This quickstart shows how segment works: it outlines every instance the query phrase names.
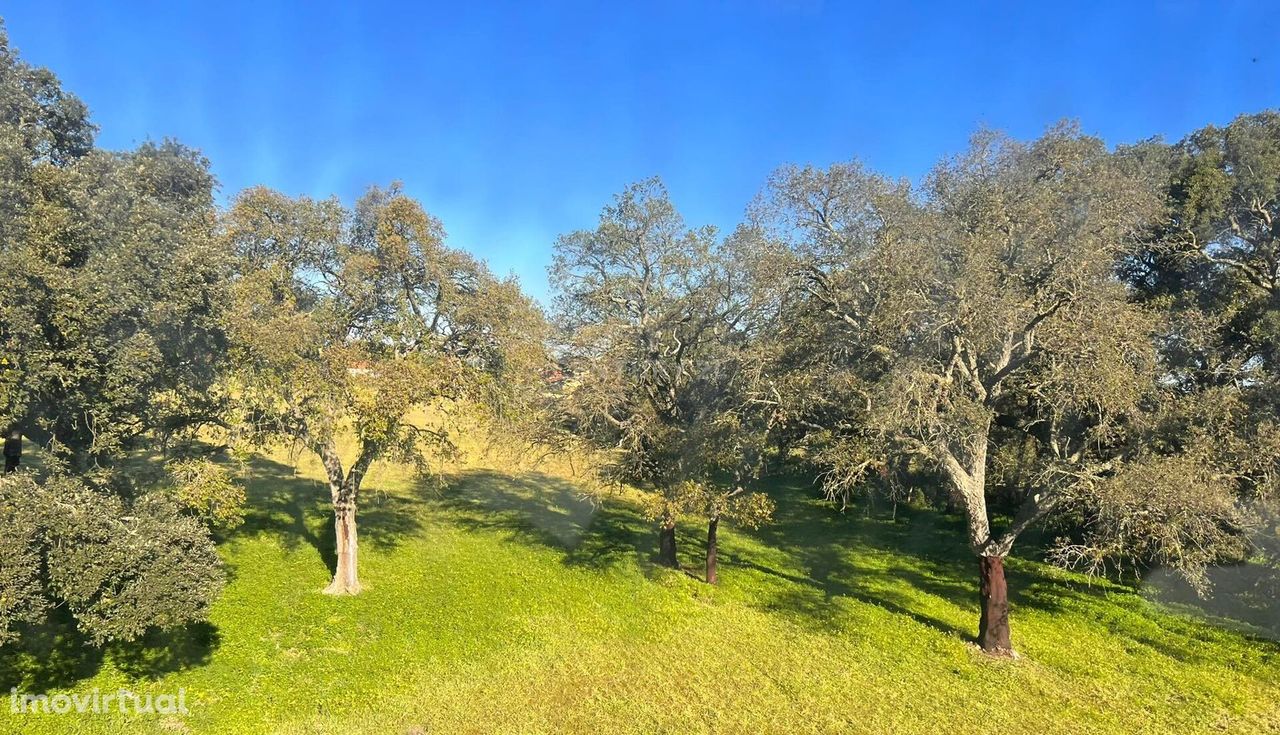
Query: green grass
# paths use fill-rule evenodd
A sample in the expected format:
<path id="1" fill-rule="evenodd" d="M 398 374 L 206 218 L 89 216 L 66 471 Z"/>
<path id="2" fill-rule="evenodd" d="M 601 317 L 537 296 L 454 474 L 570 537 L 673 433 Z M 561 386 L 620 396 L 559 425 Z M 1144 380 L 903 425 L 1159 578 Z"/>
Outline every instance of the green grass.
<path id="1" fill-rule="evenodd" d="M 968 642 L 976 626 L 975 567 L 955 518 L 913 509 L 892 518 L 859 510 L 840 514 L 800 485 L 777 482 L 778 522 L 756 532 L 722 531 L 721 587 L 712 589 L 685 574 L 654 568 L 650 558 L 655 535 L 634 510 L 621 503 L 595 508 L 559 477 L 474 470 L 457 474 L 443 490 L 420 486 L 396 467 L 382 467 L 369 477 L 361 521 L 362 596 L 337 599 L 318 594 L 328 581 L 332 535 L 316 466 L 304 461 L 301 472 L 264 458 L 253 466 L 248 523 L 220 545 L 233 577 L 207 624 L 96 653 L 57 627 L 25 652 L 0 652 L 0 685 L 30 690 L 171 692 L 185 687 L 191 712 L 187 717 L 17 716 L 0 703 L 0 732 L 424 733 L 480 732 L 983 733 L 1280 733 L 1280 644 L 1257 634 L 1163 611 L 1132 590 L 1017 559 L 1010 564 L 1016 661 L 987 659 Z M 682 563 L 700 569 L 700 528 L 682 528 Z"/>

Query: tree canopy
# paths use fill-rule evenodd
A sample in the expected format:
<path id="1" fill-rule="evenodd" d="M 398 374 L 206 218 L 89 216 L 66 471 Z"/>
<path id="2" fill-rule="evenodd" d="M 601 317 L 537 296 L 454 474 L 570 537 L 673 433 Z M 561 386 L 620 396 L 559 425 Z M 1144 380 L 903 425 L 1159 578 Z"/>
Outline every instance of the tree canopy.
<path id="1" fill-rule="evenodd" d="M 31 67 L 17 58 L 0 35 L 0 192 L 0 339 L 0 424 L 12 427 L 80 468 L 106 461 L 134 447 L 151 432 L 173 432 L 207 421 L 215 411 L 209 391 L 226 351 L 217 316 L 226 301 L 221 291 L 224 261 L 214 241 L 213 178 L 202 155 L 175 142 L 145 143 L 132 151 L 117 153 L 97 149 L 85 105 L 64 91 L 50 71 Z"/>
<path id="2" fill-rule="evenodd" d="M 338 528 L 339 563 L 330 592 L 350 594 L 361 589 L 356 572 L 356 510 L 362 479 L 374 460 L 386 458 L 421 464 L 453 452 L 452 427 L 431 414 L 485 406 L 494 417 L 521 407 L 544 367 L 542 316 L 513 279 L 498 279 L 467 253 L 445 246 L 442 224 L 395 187 L 372 189 L 349 210 L 335 200 L 292 199 L 259 187 L 240 194 L 226 214 L 223 233 L 236 260 L 233 303 L 228 324 L 234 368 L 227 372 L 226 392 L 233 397 L 232 432 L 253 442 L 285 437 L 322 458 Z M 344 431 L 355 436 L 355 448 L 345 464 L 340 450 Z"/>
<path id="3" fill-rule="evenodd" d="M 1086 530 L 1105 534 L 1123 527 L 1125 549 L 1142 548 L 1194 575 L 1205 559 L 1182 553 L 1197 544 L 1206 549 L 1230 542 L 1234 505 L 1215 485 L 1191 482 L 1214 472 L 1183 452 L 1175 458 L 1155 451 L 1148 435 L 1163 400 L 1155 341 L 1160 316 L 1132 299 L 1116 272 L 1117 263 L 1136 252 L 1161 212 L 1159 187 L 1147 168 L 1111 154 L 1102 142 L 1061 126 L 1028 145 L 986 132 L 978 135 L 967 153 L 939 164 L 920 189 L 880 177 L 856 164 L 780 171 L 758 209 L 759 226 L 791 254 L 797 310 L 806 325 L 827 321 L 795 348 L 813 352 L 795 359 L 813 376 L 799 384 L 805 392 L 823 384 L 819 397 L 793 396 L 792 405 L 825 459 L 824 483 L 833 495 L 857 490 L 872 470 L 887 471 L 894 456 L 924 463 L 944 477 L 966 518 L 969 544 L 981 562 L 983 599 L 980 641 L 987 650 L 1010 650 L 1002 561 L 1022 531 L 1049 514 L 1084 510 L 1092 518 Z M 1019 484 L 1002 487 L 989 476 L 1009 446 L 1024 448 Z M 1146 529 L 1108 519 L 1136 505 L 1152 522 Z M 1063 558 L 1103 548 L 1087 541 L 1063 546 Z M 997 527 L 990 504 L 1008 502 L 1011 521 Z"/>
<path id="4" fill-rule="evenodd" d="M 1113 148 L 1066 122 L 1027 142 L 986 130 L 914 185 L 851 163 L 780 167 L 731 233 L 687 224 L 657 177 L 626 186 L 603 210 L 596 225 L 558 238 L 550 271 L 555 300 L 551 320 L 513 277 L 499 277 L 469 252 L 447 244 L 444 226 L 398 184 L 371 188 L 350 204 L 250 187 L 219 206 L 209 160 L 178 141 L 146 142 L 126 152 L 100 149 L 86 107 L 49 72 L 21 61 L 0 29 L 0 427 L 5 430 L 5 476 L 0 481 L 0 643 L 10 642 L 63 608 L 94 642 L 136 639 L 153 626 L 179 626 L 203 618 L 226 579 L 213 538 L 241 521 L 246 499 L 222 453 L 281 442 L 320 458 L 334 518 L 336 561 L 329 594 L 359 593 L 357 516 L 364 478 L 376 460 L 405 463 L 428 473 L 456 454 L 459 434 L 483 424 L 521 442 L 569 436 L 597 456 L 607 482 L 636 490 L 659 535 L 659 563 L 678 569 L 677 529 L 683 519 L 706 523 L 706 581 L 716 583 L 718 524 L 767 524 L 776 508 L 760 481 L 772 469 L 809 473 L 832 500 L 903 488 L 960 515 L 978 569 L 979 643 L 988 653 L 1012 653 L 1005 560 L 1032 526 L 1046 526 L 1049 559 L 1096 573 L 1170 566 L 1203 594 L 1215 563 L 1261 561 L 1280 568 L 1280 112 L 1266 111 L 1202 129 L 1171 145 L 1156 139 Z M 39 462 L 23 460 L 24 439 L 39 445 Z"/>
<path id="5" fill-rule="evenodd" d="M 712 228 L 688 228 L 660 182 L 652 179 L 629 186 L 602 212 L 597 229 L 565 235 L 558 240 L 551 278 L 557 289 L 558 322 L 563 331 L 562 360 L 572 378 L 562 402 L 572 429 L 609 453 L 606 470 L 611 478 L 647 489 L 650 513 L 660 523 L 660 560 L 676 567 L 675 522 L 682 514 L 696 514 L 708 519 L 708 580 L 715 581 L 715 527 L 722 516 L 752 524 L 766 520 L 772 507 L 765 496 L 749 493 L 744 485 L 760 459 L 760 451 L 742 451 L 749 445 L 759 445 L 767 428 L 748 399 L 752 365 L 745 330 L 753 307 L 748 284 L 734 273 L 730 254 Z"/>
<path id="6" fill-rule="evenodd" d="M 220 404 L 213 386 L 226 354 L 219 315 L 225 303 L 223 259 L 214 239 L 213 179 L 203 156 L 175 142 L 145 143 L 131 152 L 99 150 L 84 104 L 63 90 L 54 74 L 20 61 L 0 28 L 0 286 L 0 426 L 5 427 L 6 478 L 0 482 L 0 641 L 17 637 L 26 626 L 38 626 L 55 606 L 68 609 L 80 631 L 95 640 L 134 639 L 151 626 L 175 626 L 203 618 L 225 579 L 210 533 L 212 519 L 184 500 L 182 492 L 197 487 L 182 480 L 145 481 L 118 463 L 133 451 L 165 445 L 170 436 L 218 419 Z M 193 459 L 186 465 L 206 479 L 205 507 L 219 506 L 217 525 L 235 522 L 238 494 L 221 469 Z M 45 451 L 42 470 L 20 472 L 23 438 L 34 439 Z"/>

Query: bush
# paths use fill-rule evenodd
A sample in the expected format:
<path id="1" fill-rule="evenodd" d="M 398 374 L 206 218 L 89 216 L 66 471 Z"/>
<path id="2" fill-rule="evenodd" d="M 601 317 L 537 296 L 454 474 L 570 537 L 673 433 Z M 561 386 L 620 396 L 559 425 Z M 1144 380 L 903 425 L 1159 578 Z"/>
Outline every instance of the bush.
<path id="1" fill-rule="evenodd" d="M 151 628 L 168 628 L 206 619 L 209 606 L 225 584 L 225 574 L 207 528 L 197 519 L 182 513 L 179 505 L 164 494 L 147 494 L 129 503 L 114 495 L 97 491 L 72 478 L 60 477 L 38 482 L 28 473 L 0 478 L 0 549 L 0 643 L 17 638 L 21 623 L 39 621 L 50 604 L 66 605 L 82 632 L 96 642 L 137 639 Z"/>

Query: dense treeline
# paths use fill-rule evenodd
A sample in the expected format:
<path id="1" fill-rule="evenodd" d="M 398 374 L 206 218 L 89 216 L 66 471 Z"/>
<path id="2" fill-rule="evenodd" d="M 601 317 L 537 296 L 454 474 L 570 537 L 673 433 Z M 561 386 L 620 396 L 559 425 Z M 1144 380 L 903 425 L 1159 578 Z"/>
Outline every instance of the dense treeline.
<path id="1" fill-rule="evenodd" d="M 328 480 L 338 554 L 330 594 L 359 592 L 357 516 L 363 477 L 375 460 L 429 464 L 454 452 L 459 414 L 480 415 L 510 438 L 595 452 L 602 480 L 638 490 L 657 529 L 659 563 L 677 567 L 677 521 L 706 523 L 706 581 L 715 584 L 718 523 L 767 524 L 774 509 L 762 478 L 779 469 L 807 472 L 835 502 L 873 493 L 954 510 L 964 519 L 981 603 L 978 643 L 992 654 L 1012 651 L 1004 561 L 1031 526 L 1050 528 L 1053 561 L 1099 573 L 1162 564 L 1209 594 L 1208 568 L 1227 561 L 1276 564 L 1280 454 L 1276 377 L 1280 332 L 1280 113 L 1263 112 L 1200 130 L 1172 146 L 1156 139 L 1114 149 L 1066 124 L 1029 143 L 986 132 L 915 185 L 856 163 L 779 168 L 730 234 L 687 224 L 657 179 L 629 186 L 605 207 L 595 228 L 563 235 L 555 244 L 551 314 L 467 253 L 446 244 L 443 226 L 397 186 L 371 189 L 352 206 L 252 188 L 218 208 L 208 161 L 172 140 L 119 153 L 98 149 L 86 108 L 47 71 L 23 64 L 0 35 L 0 426 L 6 427 L 6 478 L 0 482 L 0 644 L 63 606 L 95 640 L 124 639 L 202 618 L 224 582 L 213 539 L 237 521 L 244 496 L 215 454 L 281 441 L 319 456 Z M 35 464 L 23 441 L 41 447 Z"/>
<path id="2" fill-rule="evenodd" d="M 151 625 L 172 626 L 203 617 L 225 580 L 209 529 L 233 518 L 237 489 L 196 459 L 174 461 L 163 478 L 122 471 L 119 462 L 129 453 L 161 444 L 218 416 L 216 395 L 227 347 L 221 319 L 228 273 L 217 235 L 209 164 L 198 153 L 168 140 L 119 154 L 98 149 L 85 105 L 61 89 L 54 75 L 19 61 L 0 34 L 0 386 L 0 423 L 6 427 L 6 473 L 23 467 L 23 438 L 44 447 L 42 471 L 11 475 L 0 487 L 0 642 L 19 634 L 19 624 L 39 623 L 53 607 L 68 610 L 84 633 L 97 640 L 136 638 Z"/>

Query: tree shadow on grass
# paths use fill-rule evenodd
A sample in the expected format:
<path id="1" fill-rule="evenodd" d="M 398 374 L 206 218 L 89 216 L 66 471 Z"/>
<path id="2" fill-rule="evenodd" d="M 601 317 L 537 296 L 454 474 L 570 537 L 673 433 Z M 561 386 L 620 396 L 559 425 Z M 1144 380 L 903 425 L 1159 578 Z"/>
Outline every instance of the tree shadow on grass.
<path id="1" fill-rule="evenodd" d="M 1191 615 L 1218 621 L 1272 640 L 1280 641 L 1280 580 L 1276 579 L 1277 572 L 1257 562 L 1245 562 L 1209 568 L 1208 574 L 1212 595 L 1201 598 L 1192 587 L 1172 569 L 1158 568 L 1146 570 L 1142 577 L 1140 589 L 1144 597 L 1174 607 Z"/>
<path id="2" fill-rule="evenodd" d="M 59 608 L 43 623 L 23 628 L 19 640 L 0 650 L 0 689 L 18 688 L 22 692 L 40 693 L 55 689 L 68 688 L 95 675 L 108 660 L 120 671 L 134 680 L 154 680 L 167 674 L 207 664 L 222 640 L 216 626 L 205 621 L 167 630 L 152 629 L 138 640 L 130 642 L 113 642 L 98 646 L 76 629 L 73 618 L 64 608 Z"/>
<path id="3" fill-rule="evenodd" d="M 843 632 L 848 629 L 841 623 L 845 614 L 839 602 L 842 598 L 880 607 L 891 613 L 904 616 L 944 634 L 967 640 L 973 639 L 969 633 L 946 621 L 913 608 L 915 601 L 909 596 L 883 591 L 872 593 L 855 584 L 850 584 L 828 576 L 791 574 L 758 564 L 740 556 L 721 554 L 720 558 L 730 565 L 753 570 L 791 582 L 792 586 L 775 593 L 772 597 L 760 601 L 760 606 L 768 611 L 783 613 L 799 619 L 815 629 L 827 632 Z M 911 572 L 908 576 L 919 582 L 925 578 Z"/>
<path id="4" fill-rule="evenodd" d="M 326 483 L 298 475 L 292 466 L 261 457 L 256 457 L 247 464 L 245 522 L 228 535 L 228 539 L 266 535 L 279 539 L 286 549 L 291 551 L 304 544 L 313 548 L 326 565 L 330 575 L 336 570 L 336 541 L 328 489 Z M 405 538 L 421 530 L 422 502 L 416 498 L 380 492 L 375 488 L 363 488 L 357 510 L 359 543 L 381 550 L 393 549 Z"/>
<path id="5" fill-rule="evenodd" d="M 745 558 L 732 558 L 734 563 L 785 579 L 794 585 L 764 603 L 767 608 L 792 613 L 820 627 L 839 629 L 833 619 L 840 613 L 836 599 L 844 597 L 879 606 L 966 641 L 975 640 L 979 610 L 977 561 L 967 546 L 964 519 L 929 509 L 900 508 L 894 518 L 859 507 L 842 512 L 819 499 L 806 483 L 779 478 L 770 490 L 777 505 L 774 522 L 753 531 L 740 531 L 786 553 L 803 574 L 780 572 Z M 1022 542 L 1007 566 L 1015 638 L 1019 609 L 1061 613 L 1067 610 L 1092 618 L 1118 636 L 1178 661 L 1208 661 L 1216 655 L 1213 644 L 1226 635 L 1274 647 L 1265 637 L 1229 632 L 1146 605 L 1132 588 L 1101 580 L 1096 584 L 1070 580 L 1045 565 L 1031 562 L 1043 550 L 1034 535 Z M 921 596 L 933 596 L 970 613 L 973 627 L 959 626 L 929 614 L 929 603 Z M 1131 602 L 1116 599 L 1116 595 L 1132 596 Z"/>
<path id="6" fill-rule="evenodd" d="M 895 521 L 880 520 L 858 510 L 841 512 L 815 496 L 811 487 L 784 478 L 775 480 L 769 492 L 776 504 L 773 521 L 757 529 L 738 531 L 788 555 L 796 572 L 785 572 L 752 560 L 748 554 L 731 552 L 720 556 L 729 563 L 788 581 L 792 585 L 759 602 L 764 609 L 788 614 L 819 629 L 831 631 L 844 630 L 840 598 L 877 606 L 948 635 L 971 641 L 973 634 L 920 608 L 919 592 L 954 602 L 977 596 L 960 579 L 958 564 L 946 556 L 929 537 L 933 529 L 911 528 L 912 514 L 900 510 Z M 856 551 L 877 555 L 876 561 L 887 559 L 883 565 L 856 564 Z M 942 519 L 926 515 L 923 525 L 937 525 Z"/>
<path id="7" fill-rule="evenodd" d="M 811 485 L 786 478 L 775 478 L 768 489 L 778 506 L 773 522 L 755 530 L 735 530 L 787 555 L 790 564 L 767 564 L 759 555 L 728 542 L 721 546 L 722 577 L 739 568 L 778 578 L 789 583 L 770 592 L 755 593 L 754 604 L 767 611 L 786 614 L 820 630 L 848 632 L 850 619 L 841 599 L 874 605 L 960 640 L 974 641 L 978 620 L 978 564 L 967 546 L 963 519 L 933 510 L 900 507 L 894 517 L 858 507 L 842 512 L 818 498 Z M 422 501 L 435 513 L 464 529 L 503 532 L 520 542 L 559 550 L 565 563 L 603 570 L 629 563 L 652 572 L 652 552 L 657 542 L 650 523 L 629 503 L 610 503 L 600 507 L 583 498 L 575 484 L 535 472 L 516 477 L 493 471 L 471 471 L 454 476 L 443 490 L 418 492 Z M 1115 600 L 1114 594 L 1133 594 L 1129 589 L 1108 583 L 1094 585 L 1066 579 L 1043 565 L 1024 561 L 1037 553 L 1033 538 L 1007 566 L 1016 634 L 1018 610 L 1064 611 L 1093 618 L 1117 635 L 1170 657 L 1186 661 L 1213 654 L 1210 643 L 1223 633 L 1195 621 L 1180 619 L 1144 606 L 1135 595 L 1133 606 Z M 931 596 L 962 610 L 972 623 L 957 625 L 957 615 L 941 618 Z M 700 548 L 700 538 L 688 545 L 691 527 L 681 527 L 682 546 Z"/>
<path id="8" fill-rule="evenodd" d="M 0 689 L 8 690 L 13 687 L 25 692 L 38 693 L 53 689 L 68 687 L 83 679 L 93 676 L 101 668 L 105 655 L 103 649 L 94 645 L 76 629 L 70 614 L 63 609 L 57 609 L 43 623 L 19 627 L 19 639 L 0 649 Z"/>
<path id="9" fill-rule="evenodd" d="M 197 622 L 172 630 L 152 630 L 141 640 L 129 645 L 114 645 L 108 648 L 108 655 L 117 668 L 134 679 L 157 679 L 167 674 L 207 664 L 221 642 L 221 635 L 215 625 L 207 622 Z"/>
<path id="10" fill-rule="evenodd" d="M 593 504 L 572 482 L 539 473 L 514 476 L 487 470 L 474 470 L 455 475 L 443 490 L 421 489 L 419 498 L 463 529 L 503 532 L 520 542 L 561 550 L 565 564 L 605 570 L 628 562 L 652 573 L 656 538 L 651 525 L 630 503 Z M 761 603 L 766 610 L 795 614 L 825 630 L 840 629 L 838 597 L 877 605 L 948 634 L 968 638 L 972 635 L 913 606 L 912 596 L 882 589 L 885 572 L 873 579 L 861 573 L 849 560 L 851 548 L 867 542 L 859 536 L 875 531 L 880 537 L 876 545 L 900 554 L 914 533 L 904 524 L 876 531 L 872 521 L 837 512 L 796 487 L 782 486 L 774 522 L 754 531 L 742 531 L 795 558 L 805 574 L 788 573 L 771 568 L 744 552 L 721 546 L 722 574 L 736 567 L 771 575 L 791 583 L 786 590 Z M 954 562 L 921 554 L 933 550 L 920 548 L 909 564 L 889 572 L 899 584 L 904 578 L 913 588 L 950 599 L 976 597 L 976 592 L 958 581 Z M 702 548 L 700 536 L 682 547 Z M 687 526 L 681 528 L 682 540 L 691 535 Z"/>
<path id="11" fill-rule="evenodd" d="M 652 541 L 647 522 L 636 509 L 621 503 L 598 504 L 585 497 L 579 487 L 563 479 L 535 472 L 514 476 L 488 470 L 470 470 L 453 476 L 442 490 L 422 488 L 418 496 L 438 513 L 464 529 L 502 532 L 521 542 L 539 545 L 562 551 L 564 564 L 602 570 L 633 562 L 644 568 L 648 567 L 649 556 L 644 550 Z"/>
<path id="12" fill-rule="evenodd" d="M 210 623 L 195 623 L 171 630 L 153 630 L 137 641 L 97 646 L 77 630 L 72 617 L 65 608 L 56 608 L 45 623 L 23 627 L 19 640 L 0 649 L 0 690 L 15 687 L 31 693 L 69 687 L 96 674 L 107 661 L 133 679 L 152 679 L 209 662 L 220 641 L 218 629 Z M 218 540 L 222 541 L 267 534 L 292 549 L 304 544 L 314 548 L 332 573 L 336 562 L 333 524 L 327 489 L 323 483 L 298 476 L 291 466 L 260 457 L 250 461 L 245 482 L 247 499 L 245 523 Z M 403 538 L 420 530 L 421 501 L 371 490 L 364 493 L 358 510 L 360 542 L 381 549 L 392 548 Z M 235 568 L 227 568 L 228 574 L 234 576 Z"/>

